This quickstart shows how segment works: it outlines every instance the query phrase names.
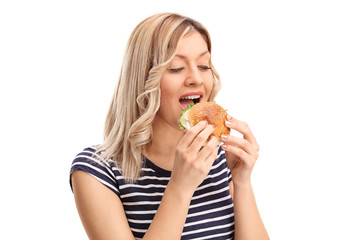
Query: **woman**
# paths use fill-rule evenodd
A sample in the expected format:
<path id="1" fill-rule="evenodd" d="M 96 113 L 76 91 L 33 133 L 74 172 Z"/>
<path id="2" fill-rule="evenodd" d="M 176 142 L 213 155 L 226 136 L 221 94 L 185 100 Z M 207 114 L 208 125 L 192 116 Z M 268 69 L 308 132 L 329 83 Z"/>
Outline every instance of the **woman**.
<path id="1" fill-rule="evenodd" d="M 130 36 L 124 58 L 121 73 L 106 120 L 103 144 L 85 149 L 75 158 L 71 170 L 71 182 L 78 211 L 85 229 L 90 239 L 231 239 L 269 239 L 257 208 L 250 180 L 250 175 L 258 155 L 259 147 L 247 124 L 231 117 L 226 121 L 228 127 L 243 134 L 245 138 L 238 138 L 230 135 L 221 137 L 224 144 L 220 147 L 214 137 L 207 141 L 214 127 L 203 121 L 187 131 L 180 130 L 177 121 L 180 116 L 180 112 L 190 102 L 183 97 L 197 98 L 199 102 L 213 101 L 220 86 L 220 80 L 211 62 L 211 42 L 207 30 L 199 23 L 191 19 L 175 14 L 163 13 L 147 18 L 138 25 Z"/>

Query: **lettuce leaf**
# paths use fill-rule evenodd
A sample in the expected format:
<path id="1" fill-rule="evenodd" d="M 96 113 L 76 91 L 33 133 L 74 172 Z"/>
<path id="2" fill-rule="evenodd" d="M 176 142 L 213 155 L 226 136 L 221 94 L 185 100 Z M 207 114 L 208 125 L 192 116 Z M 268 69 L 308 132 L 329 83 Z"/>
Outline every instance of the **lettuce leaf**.
<path id="1" fill-rule="evenodd" d="M 180 115 L 183 116 L 183 114 L 192 108 L 196 103 L 192 104 L 190 104 L 182 111 L 181 111 Z M 180 121 L 180 119 L 178 119 L 179 128 L 181 129 L 185 129 L 185 126 L 182 125 Z"/>
<path id="2" fill-rule="evenodd" d="M 185 128 L 181 123 L 179 118 L 178 120 L 179 128 L 181 129 L 185 129 Z"/>

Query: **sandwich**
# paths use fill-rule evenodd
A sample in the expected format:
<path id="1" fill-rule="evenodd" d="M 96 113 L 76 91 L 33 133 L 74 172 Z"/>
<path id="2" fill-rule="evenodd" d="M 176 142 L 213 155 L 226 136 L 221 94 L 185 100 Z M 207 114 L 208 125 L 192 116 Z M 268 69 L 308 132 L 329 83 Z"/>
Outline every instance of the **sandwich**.
<path id="1" fill-rule="evenodd" d="M 206 120 L 209 124 L 213 125 L 215 129 L 210 137 L 214 136 L 218 139 L 218 143 L 221 143 L 220 136 L 223 135 L 227 135 L 230 133 L 230 129 L 225 126 L 225 122 L 228 114 L 227 114 L 226 110 L 219 105 L 213 102 L 203 102 L 199 103 L 191 104 L 180 113 L 181 117 L 178 121 L 180 129 L 188 129 L 195 125 L 201 121 Z"/>

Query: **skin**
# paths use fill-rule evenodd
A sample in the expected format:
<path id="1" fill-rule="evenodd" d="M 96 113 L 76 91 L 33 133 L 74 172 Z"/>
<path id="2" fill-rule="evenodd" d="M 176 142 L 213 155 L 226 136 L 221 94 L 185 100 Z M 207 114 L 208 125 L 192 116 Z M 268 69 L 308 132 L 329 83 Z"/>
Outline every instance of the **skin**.
<path id="1" fill-rule="evenodd" d="M 171 177 L 153 221 L 143 239 L 180 239 L 192 196 L 197 187 L 206 177 L 217 155 L 217 141 L 214 137 L 202 148 L 214 128 L 205 122 L 201 122 L 187 131 L 180 130 L 177 123 L 181 109 L 179 99 L 182 95 L 191 92 L 203 92 L 201 101 L 207 101 L 213 86 L 213 77 L 209 65 L 210 55 L 205 41 L 198 32 L 190 32 L 180 42 L 175 57 L 161 79 L 161 107 L 153 123 L 153 138 L 144 155 L 157 165 L 162 168 L 172 171 Z M 247 124 L 234 118 L 229 118 L 227 124 L 230 128 L 243 134 L 245 138 L 239 138 L 232 136 L 223 136 L 224 146 L 228 165 L 231 171 L 233 180 L 230 184 L 230 191 L 234 201 L 235 221 L 235 239 L 269 239 L 257 208 L 250 180 L 252 170 L 258 156 L 259 148 L 255 138 Z M 85 229 L 90 239 L 134 239 L 127 221 L 122 204 L 116 195 L 94 178 L 85 172 L 75 171 L 72 175 L 74 195 L 79 214 Z"/>

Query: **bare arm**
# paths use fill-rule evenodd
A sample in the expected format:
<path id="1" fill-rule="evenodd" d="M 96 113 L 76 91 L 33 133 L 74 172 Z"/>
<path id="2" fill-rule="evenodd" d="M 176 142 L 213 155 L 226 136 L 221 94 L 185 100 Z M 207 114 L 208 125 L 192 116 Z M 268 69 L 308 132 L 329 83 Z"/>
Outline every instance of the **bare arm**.
<path id="1" fill-rule="evenodd" d="M 258 239 L 265 240 L 269 239 L 267 232 L 261 218 L 256 202 L 254 193 L 252 188 L 251 183 L 238 185 L 234 187 L 234 183 L 230 181 L 230 191 L 233 198 L 234 204 L 235 231 L 235 240 L 249 239 L 250 240 Z"/>
<path id="2" fill-rule="evenodd" d="M 71 176 L 73 189 L 75 200 L 79 215 L 89 239 L 94 240 L 107 240 L 134 239 L 134 238 L 126 218 L 123 206 L 117 195 L 115 194 L 96 179 L 89 174 L 82 171 L 74 171 Z"/>
<path id="3" fill-rule="evenodd" d="M 174 166 L 171 178 L 166 188 L 158 209 L 152 222 L 143 239 L 180 239 L 186 218 L 192 196 L 197 186 L 203 181 L 210 169 L 217 155 L 217 141 L 214 137 L 206 146 L 202 148 L 204 142 L 206 141 L 213 130 L 212 126 L 198 125 L 194 129 L 187 131 L 186 135 L 180 143 L 176 154 Z M 71 175 L 75 200 L 79 214 L 89 239 L 96 240 L 135 239 L 126 218 L 125 212 L 122 204 L 118 197 L 109 189 L 90 175 L 81 171 L 74 171 Z"/>
<path id="4" fill-rule="evenodd" d="M 270 239 L 268 235 L 259 213 L 251 183 L 251 173 L 258 156 L 259 147 L 254 136 L 246 123 L 230 117 L 226 123 L 227 126 L 243 134 L 244 138 L 234 137 L 236 136 L 223 136 L 222 139 L 224 142 L 223 148 L 226 152 L 227 163 L 232 175 L 232 180 L 229 185 L 234 204 L 235 234 L 235 240 L 265 240 Z"/>

